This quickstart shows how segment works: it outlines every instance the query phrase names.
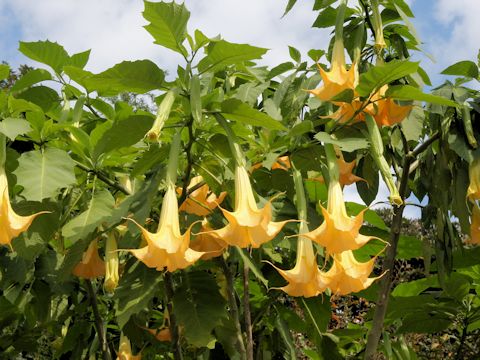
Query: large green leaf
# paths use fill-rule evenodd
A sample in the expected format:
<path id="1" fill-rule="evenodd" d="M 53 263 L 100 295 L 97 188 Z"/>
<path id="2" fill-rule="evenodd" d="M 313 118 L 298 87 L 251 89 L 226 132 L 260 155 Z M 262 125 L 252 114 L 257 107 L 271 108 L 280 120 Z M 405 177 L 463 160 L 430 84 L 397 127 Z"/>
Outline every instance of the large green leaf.
<path id="1" fill-rule="evenodd" d="M 44 112 L 48 112 L 60 104 L 60 99 L 57 92 L 52 88 L 40 85 L 41 86 L 37 86 L 31 87 L 23 91 L 18 95 L 17 94 L 18 99 L 23 99 L 28 101 L 41 107 Z"/>
<path id="2" fill-rule="evenodd" d="M 173 299 L 175 314 L 179 323 L 184 329 L 186 338 L 190 344 L 198 347 L 205 346 L 213 340 L 211 333 L 215 326 L 219 325 L 226 314 L 225 301 L 220 293 L 216 282 L 211 274 L 204 272 L 197 271 L 184 274 L 184 278 L 181 286 L 177 289 Z"/>
<path id="3" fill-rule="evenodd" d="M 114 122 L 111 128 L 105 131 L 94 147 L 93 156 L 94 158 L 98 158 L 101 154 L 109 152 L 116 149 L 133 145 L 142 139 L 153 124 L 153 118 L 145 115 L 133 115 L 123 120 L 119 120 Z"/>
<path id="4" fill-rule="evenodd" d="M 23 90 L 39 82 L 52 79 L 51 74 L 47 71 L 43 69 L 36 69 L 29 71 L 25 74 L 18 80 L 14 84 L 11 89 L 12 92 L 18 92 Z"/>
<path id="5" fill-rule="evenodd" d="M 441 72 L 441 74 L 448 75 L 462 76 L 474 78 L 478 78 L 479 74 L 478 67 L 474 62 L 470 61 L 460 61 L 448 67 Z"/>
<path id="6" fill-rule="evenodd" d="M 86 51 L 74 54 L 70 58 L 69 64 L 76 67 L 80 68 L 84 68 L 87 63 L 88 62 L 91 50 Z"/>
<path id="7" fill-rule="evenodd" d="M 17 183 L 23 187 L 22 195 L 28 200 L 35 201 L 40 201 L 46 198 L 53 197 L 59 189 L 67 187 L 76 182 L 74 171 L 74 162 L 66 152 L 62 150 L 54 148 L 48 148 L 43 151 L 37 150 L 23 153 L 19 159 L 19 166 L 14 172 L 17 177 Z"/>
<path id="8" fill-rule="evenodd" d="M 342 149 L 343 151 L 350 152 L 360 149 L 368 148 L 368 141 L 364 138 L 359 137 L 355 138 L 348 138 L 336 139 L 331 135 L 325 132 L 319 132 L 314 136 L 317 140 L 322 142 L 336 145 Z"/>
<path id="9" fill-rule="evenodd" d="M 173 1 L 168 3 L 166 2 L 154 2 L 144 1 L 145 8 L 143 14 L 144 18 L 151 23 L 144 27 L 155 39 L 155 43 L 175 51 L 184 55 L 188 55 L 185 48 L 182 44 L 186 37 L 187 33 L 187 24 L 190 16 L 190 12 L 187 9 L 184 4 L 178 4 Z"/>
<path id="10" fill-rule="evenodd" d="M 424 93 L 419 89 L 409 85 L 396 85 L 394 86 L 390 86 L 386 92 L 386 96 L 396 99 L 401 100 L 410 100 L 423 101 L 435 104 L 449 106 L 458 106 L 454 101 L 438 96 Z"/>
<path id="11" fill-rule="evenodd" d="M 217 70 L 222 67 L 243 62 L 248 60 L 259 59 L 266 53 L 268 49 L 256 47 L 246 44 L 241 44 L 231 43 L 224 40 L 212 41 L 207 48 L 207 53 L 208 55 L 201 60 L 198 65 L 198 69 L 202 72 L 209 70 Z"/>
<path id="12" fill-rule="evenodd" d="M 0 122 L 0 132 L 2 133 L 12 140 L 14 140 L 19 135 L 25 134 L 31 130 L 30 124 L 27 120 L 20 118 L 13 118 L 9 117 Z"/>
<path id="13" fill-rule="evenodd" d="M 94 230 L 111 216 L 115 202 L 113 197 L 108 190 L 103 189 L 94 193 L 90 201 L 86 210 L 65 224 L 62 229 L 62 235 L 71 243 L 79 239 L 84 238 L 94 231 Z"/>
<path id="14" fill-rule="evenodd" d="M 28 42 L 20 42 L 19 49 L 24 55 L 36 61 L 40 62 L 49 66 L 58 73 L 61 73 L 63 66 L 69 64 L 70 58 L 67 52 L 62 46 L 55 42 L 51 42 L 47 40 L 46 41 Z"/>
<path id="15" fill-rule="evenodd" d="M 222 115 L 228 119 L 240 122 L 248 125 L 264 127 L 268 129 L 279 130 L 287 130 L 280 122 L 275 120 L 266 114 L 258 110 L 254 109 L 248 105 L 237 99 L 228 99 L 222 103 Z"/>
<path id="16" fill-rule="evenodd" d="M 10 67 L 6 64 L 0 64 L 0 80 L 3 80 L 9 77 L 10 71 Z"/>
<path id="17" fill-rule="evenodd" d="M 122 92 L 146 93 L 146 92 L 160 88 L 164 80 L 164 72 L 150 60 L 139 60 L 135 61 L 124 61 L 101 73 L 82 79 L 83 82 L 88 89 L 97 91 L 100 95 L 116 95 Z"/>
<path id="18" fill-rule="evenodd" d="M 359 84 L 356 88 L 356 90 L 360 96 L 367 96 L 384 85 L 413 73 L 414 73 L 418 70 L 419 62 L 399 61 L 393 61 L 383 65 L 371 67 L 368 71 L 360 76 Z"/>

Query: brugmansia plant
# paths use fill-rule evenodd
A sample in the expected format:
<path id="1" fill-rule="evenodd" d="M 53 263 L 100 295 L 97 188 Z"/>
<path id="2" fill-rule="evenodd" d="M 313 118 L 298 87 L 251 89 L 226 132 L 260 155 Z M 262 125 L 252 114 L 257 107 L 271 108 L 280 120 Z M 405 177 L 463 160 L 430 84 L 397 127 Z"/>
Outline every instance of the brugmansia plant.
<path id="1" fill-rule="evenodd" d="M 478 64 L 467 60 L 449 66 L 443 73 L 457 77 L 426 93 L 421 88 L 432 85 L 425 71 L 409 57 L 422 47 L 408 19 L 414 16 L 404 0 L 361 0 L 356 8 L 344 1 L 315 1 L 316 27 L 335 25 L 329 51 L 311 49 L 306 60 L 291 46 L 291 60 L 270 68 L 255 64 L 268 49 L 235 43 L 188 28 L 190 13 L 183 3 L 144 1 L 146 26 L 155 43 L 179 54 L 184 59 L 168 82 L 161 67 L 150 60 L 125 61 L 97 74 L 86 69 L 91 51 L 70 54 L 60 45 L 51 41 L 20 42 L 19 52 L 42 65 L 15 76 L 6 64 L 0 65 L 0 184 L 1 195 L 0 264 L 0 352 L 5 359 L 315 359 L 416 359 L 428 353 L 440 358 L 475 359 L 480 353 L 477 337 L 480 329 L 480 148 L 479 92 L 466 86 L 479 78 Z M 421 206 L 423 215 L 415 232 L 406 228 L 403 213 L 407 206 Z M 346 187 L 357 192 L 365 204 L 346 202 Z M 150 93 L 154 101 L 146 107 L 128 99 Z M 388 209 L 378 213 L 372 206 L 386 196 Z M 388 194 L 379 194 L 379 182 L 386 184 Z M 288 1 L 287 14 L 297 1 Z"/>

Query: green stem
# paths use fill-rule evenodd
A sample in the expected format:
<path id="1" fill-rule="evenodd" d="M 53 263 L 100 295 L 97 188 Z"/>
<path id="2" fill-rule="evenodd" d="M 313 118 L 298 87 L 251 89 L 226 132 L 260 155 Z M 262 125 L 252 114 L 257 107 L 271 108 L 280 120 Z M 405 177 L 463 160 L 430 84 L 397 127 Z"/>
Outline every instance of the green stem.
<path id="1" fill-rule="evenodd" d="M 347 2 L 347 0 L 341 0 L 341 1 L 337 9 L 336 23 L 335 26 L 335 42 L 340 41 L 341 41 L 343 46 L 343 30 L 345 14 Z"/>
<path id="2" fill-rule="evenodd" d="M 171 333 L 172 339 L 172 344 L 174 356 L 174 360 L 182 360 L 183 358 L 182 350 L 180 342 L 179 329 L 176 322 L 176 317 L 173 308 L 172 300 L 174 295 L 174 291 L 172 275 L 170 272 L 166 271 L 164 274 L 164 281 L 165 293 L 167 301 L 167 306 L 169 317 L 169 328 Z"/>
<path id="3" fill-rule="evenodd" d="M 179 157 L 179 153 L 181 145 L 181 130 L 178 130 L 174 136 L 171 144 L 167 169 L 166 181 L 168 186 L 174 186 L 176 182 L 177 178 L 178 163 Z"/>
<path id="4" fill-rule="evenodd" d="M 220 113 L 215 113 L 214 115 L 216 119 L 226 132 L 230 148 L 230 149 L 235 160 L 236 166 L 246 167 L 246 165 L 243 153 L 238 143 L 236 135 L 234 133 L 224 117 Z"/>
<path id="5" fill-rule="evenodd" d="M 244 292 L 243 296 L 244 314 L 244 318 L 246 335 L 246 354 L 247 360 L 254 360 L 253 332 L 250 305 L 249 279 L 249 266 L 244 260 L 243 265 L 243 287 Z"/>

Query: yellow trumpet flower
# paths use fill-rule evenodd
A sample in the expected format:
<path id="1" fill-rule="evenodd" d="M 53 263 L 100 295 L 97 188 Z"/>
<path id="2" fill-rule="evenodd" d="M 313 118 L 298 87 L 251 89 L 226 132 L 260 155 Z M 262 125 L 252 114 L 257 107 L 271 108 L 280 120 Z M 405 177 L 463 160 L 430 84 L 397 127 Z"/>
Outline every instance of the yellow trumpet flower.
<path id="1" fill-rule="evenodd" d="M 339 170 L 339 181 L 342 186 L 349 185 L 359 181 L 365 181 L 364 179 L 353 174 L 353 170 L 356 164 L 356 161 L 348 162 L 345 161 L 342 153 L 340 150 L 336 150 L 337 158 L 337 162 Z M 322 176 L 311 179 L 320 182 L 324 182 L 323 176 Z"/>
<path id="2" fill-rule="evenodd" d="M 396 104 L 394 100 L 390 98 L 385 97 L 385 94 L 388 89 L 388 85 L 384 85 L 372 96 L 371 100 L 373 103 L 369 105 L 365 111 L 373 116 L 376 123 L 380 126 L 390 126 L 400 122 L 406 118 L 410 112 L 413 106 L 409 105 L 403 106 Z"/>
<path id="3" fill-rule="evenodd" d="M 301 235 L 325 247 L 327 254 L 340 253 L 347 250 L 354 250 L 359 248 L 375 237 L 367 236 L 360 234 L 359 231 L 363 223 L 363 214 L 366 210 L 361 211 L 356 217 L 351 217 L 347 215 L 342 189 L 340 182 L 331 180 L 328 189 L 328 202 L 327 209 L 320 207 L 324 218 L 323 223 L 316 229 Z"/>
<path id="4" fill-rule="evenodd" d="M 86 279 L 91 279 L 105 275 L 105 263 L 100 257 L 98 253 L 98 249 L 97 240 L 93 240 L 89 245 L 87 249 L 84 253 L 81 260 L 75 267 L 72 272 L 75 276 Z"/>
<path id="5" fill-rule="evenodd" d="M 271 264 L 288 283 L 285 287 L 278 288 L 291 296 L 314 297 L 325 291 L 329 284 L 328 283 L 329 279 L 325 277 L 325 273 L 319 269 L 314 252 L 312 242 L 308 239 L 300 236 L 298 240 L 297 248 L 296 263 L 293 269 L 289 270 L 282 270 L 272 264 Z"/>
<path id="6" fill-rule="evenodd" d="M 277 161 L 271 165 L 271 170 L 277 169 L 280 169 L 286 171 L 291 168 L 291 165 L 290 160 L 288 154 L 284 156 L 278 157 Z M 262 167 L 262 163 L 256 163 L 250 167 L 250 173 Z"/>
<path id="7" fill-rule="evenodd" d="M 327 118 L 332 119 L 339 123 L 345 123 L 350 121 L 353 123 L 365 120 L 365 115 L 363 111 L 361 111 L 364 105 L 363 101 L 356 99 L 349 103 L 340 102 L 336 103 L 339 107 L 333 114 L 320 117 L 322 118 Z"/>
<path id="8" fill-rule="evenodd" d="M 470 183 L 467 192 L 467 198 L 472 201 L 476 200 L 480 200 L 480 157 L 475 158 L 469 167 L 469 175 Z"/>
<path id="9" fill-rule="evenodd" d="M 141 360 L 141 354 L 133 355 L 132 352 L 130 340 L 122 333 L 121 334 L 120 341 L 119 350 L 117 354 L 117 360 Z"/>
<path id="10" fill-rule="evenodd" d="M 106 242 L 105 251 L 105 264 L 106 268 L 105 274 L 104 287 L 107 292 L 112 293 L 118 285 L 119 279 L 119 261 L 117 249 L 117 242 L 115 233 L 112 230 L 108 235 Z"/>
<path id="11" fill-rule="evenodd" d="M 468 241 L 469 244 L 480 244 L 480 207 L 475 203 L 474 203 L 472 212 L 472 216 L 470 230 L 470 237 Z"/>
<path id="12" fill-rule="evenodd" d="M 330 270 L 324 275 L 328 282 L 328 286 L 333 294 L 338 295 L 345 295 L 363 290 L 370 286 L 374 281 L 382 276 L 371 278 L 369 276 L 373 270 L 374 264 L 376 257 L 364 263 L 358 262 L 355 258 L 352 251 L 345 251 L 338 254 L 333 254 L 333 264 Z"/>
<path id="13" fill-rule="evenodd" d="M 183 202 L 178 210 L 183 211 L 200 216 L 206 216 L 222 202 L 226 195 L 226 192 L 222 192 L 218 197 L 214 193 L 210 192 L 208 185 L 204 183 L 204 185 L 197 189 L 192 192 L 184 202 Z M 195 186 L 201 183 L 203 180 L 202 176 L 196 176 L 191 179 L 188 189 L 190 189 Z"/>
<path id="14" fill-rule="evenodd" d="M 139 249 L 129 249 L 130 252 L 147 266 L 161 271 L 165 268 L 170 272 L 188 267 L 198 260 L 204 253 L 193 250 L 189 247 L 190 243 L 190 233 L 191 227 L 182 235 L 180 231 L 178 212 L 178 204 L 174 185 L 170 184 L 167 189 L 163 201 L 158 228 L 156 233 L 152 233 L 131 219 L 140 229 L 147 246 Z"/>
<path id="15" fill-rule="evenodd" d="M 193 242 L 191 242 L 191 248 L 196 251 L 203 252 L 204 254 L 201 258 L 204 260 L 208 260 L 214 257 L 220 256 L 223 252 L 229 245 L 220 238 L 211 232 L 213 231 L 206 219 L 203 219 L 200 231 Z"/>
<path id="16" fill-rule="evenodd" d="M 285 224 L 291 220 L 279 222 L 271 222 L 272 218 L 271 199 L 261 210 L 257 207 L 247 170 L 242 166 L 237 166 L 235 173 L 235 207 L 233 212 L 224 209 L 219 206 L 221 210 L 228 222 L 226 226 L 220 229 L 210 232 L 216 235 L 228 244 L 244 248 L 250 246 L 257 248 L 262 244 L 271 240 L 277 235 Z"/>
<path id="17" fill-rule="evenodd" d="M 11 247 L 12 240 L 28 229 L 33 221 L 37 216 L 48 212 L 49 211 L 44 211 L 28 216 L 20 216 L 13 210 L 10 202 L 9 195 L 7 177 L 4 169 L 0 167 L 0 197 L 1 195 L 0 204 L 0 245 L 7 245 Z"/>

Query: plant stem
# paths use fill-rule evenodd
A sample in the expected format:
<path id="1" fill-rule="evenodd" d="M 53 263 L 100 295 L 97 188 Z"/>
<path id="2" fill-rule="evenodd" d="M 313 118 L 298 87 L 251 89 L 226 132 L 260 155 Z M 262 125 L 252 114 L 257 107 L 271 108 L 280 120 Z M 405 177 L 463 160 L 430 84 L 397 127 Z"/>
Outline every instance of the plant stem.
<path id="1" fill-rule="evenodd" d="M 172 344 L 174 356 L 174 360 L 183 360 L 182 350 L 180 342 L 179 331 L 176 321 L 176 317 L 174 313 L 173 307 L 172 300 L 174 293 L 173 283 L 172 279 L 172 275 L 167 271 L 164 275 L 164 282 L 165 292 L 167 300 L 167 306 L 169 318 L 169 326 L 172 338 Z"/>
<path id="2" fill-rule="evenodd" d="M 193 130 L 193 124 L 194 118 L 193 120 L 193 116 L 188 123 L 189 142 L 186 146 L 185 151 L 187 159 L 187 166 L 183 180 L 182 192 L 179 199 L 179 204 L 183 203 L 189 194 L 188 187 L 190 180 L 193 165 L 193 161 L 191 151 L 193 145 L 195 141 Z"/>
<path id="3" fill-rule="evenodd" d="M 235 296 L 235 291 L 233 281 L 233 275 L 230 270 L 223 256 L 219 256 L 218 260 L 226 278 L 227 286 L 227 293 L 229 305 L 230 309 L 229 310 L 231 316 L 234 322 L 237 333 L 237 342 L 236 347 L 242 359 L 246 359 L 246 351 L 241 328 L 240 324 L 238 308 Z"/>
<path id="4" fill-rule="evenodd" d="M 244 292 L 243 296 L 244 314 L 245 327 L 247 344 L 246 352 L 247 360 L 253 360 L 253 356 L 254 352 L 252 326 L 250 306 L 249 281 L 249 269 L 248 265 L 244 260 L 243 265 L 243 284 Z"/>
<path id="5" fill-rule="evenodd" d="M 89 279 L 85 279 L 85 282 L 88 295 L 93 312 L 95 320 L 95 326 L 97 333 L 101 346 L 103 357 L 104 360 L 112 360 L 111 356 L 103 326 L 103 321 L 101 317 L 98 309 L 98 305 L 95 292 L 92 285 L 91 281 Z"/>
<path id="6" fill-rule="evenodd" d="M 91 169 L 88 167 L 79 162 L 75 161 L 75 165 L 81 169 L 87 172 L 92 173 L 98 177 L 98 179 L 99 179 L 108 185 L 125 194 L 126 195 L 130 195 L 130 192 L 121 185 L 115 181 L 109 178 L 99 171 L 95 170 L 96 169 Z"/>

